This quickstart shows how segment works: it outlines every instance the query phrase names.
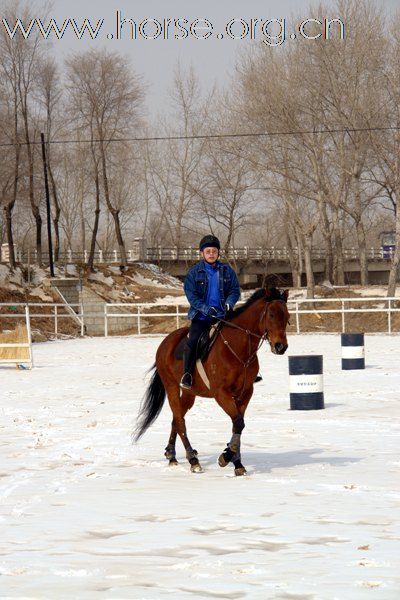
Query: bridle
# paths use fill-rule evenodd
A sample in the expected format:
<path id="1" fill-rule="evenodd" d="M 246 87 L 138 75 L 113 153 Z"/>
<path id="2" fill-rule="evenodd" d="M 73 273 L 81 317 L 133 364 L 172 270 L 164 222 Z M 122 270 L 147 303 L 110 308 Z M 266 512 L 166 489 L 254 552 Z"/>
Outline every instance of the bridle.
<path id="1" fill-rule="evenodd" d="M 222 333 L 222 329 L 218 332 L 225 345 L 229 350 L 242 365 L 244 369 L 244 378 L 242 388 L 239 395 L 235 397 L 236 401 L 240 400 L 244 391 L 246 383 L 247 370 L 254 360 L 264 341 L 269 341 L 269 338 L 267 324 L 267 315 L 270 303 L 277 301 L 286 304 L 285 300 L 282 298 L 272 298 L 271 300 L 267 300 L 265 307 L 260 315 L 259 322 L 260 329 L 262 330 L 261 325 L 264 319 L 264 333 L 260 335 L 248 329 L 246 329 L 236 324 L 221 318 L 216 319 L 227 326 L 238 330 L 246 334 L 248 342 L 248 356 L 247 360 L 243 360 L 234 350 Z M 255 351 L 251 352 L 251 336 L 257 338 L 258 342 Z"/>

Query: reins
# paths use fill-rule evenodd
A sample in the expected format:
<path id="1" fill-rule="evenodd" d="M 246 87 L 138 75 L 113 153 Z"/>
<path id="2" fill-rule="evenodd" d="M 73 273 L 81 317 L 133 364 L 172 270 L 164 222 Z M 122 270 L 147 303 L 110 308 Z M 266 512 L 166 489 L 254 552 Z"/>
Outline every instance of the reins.
<path id="1" fill-rule="evenodd" d="M 218 332 L 225 345 L 240 363 L 244 369 L 244 378 L 242 387 L 239 395 L 235 397 L 236 401 L 240 400 L 245 389 L 247 373 L 248 368 L 254 360 L 264 341 L 268 340 L 268 330 L 266 326 L 266 317 L 270 302 L 277 301 L 285 302 L 284 300 L 275 298 L 269 301 L 266 301 L 266 305 L 260 316 L 259 325 L 265 318 L 265 331 L 261 336 L 250 330 L 240 326 L 225 319 L 219 318 L 217 320 L 225 325 L 239 330 L 247 335 L 248 343 L 248 356 L 247 360 L 243 360 L 234 350 L 229 343 L 227 339 L 223 336 L 222 329 Z M 258 343 L 254 352 L 251 352 L 251 336 L 258 338 Z"/>

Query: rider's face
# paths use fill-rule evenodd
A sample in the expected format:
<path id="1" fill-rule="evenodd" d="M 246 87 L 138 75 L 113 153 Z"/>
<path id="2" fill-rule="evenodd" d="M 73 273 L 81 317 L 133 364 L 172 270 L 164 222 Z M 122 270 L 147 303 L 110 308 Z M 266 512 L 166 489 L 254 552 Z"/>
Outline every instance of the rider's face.
<path id="1" fill-rule="evenodd" d="M 204 260 L 209 264 L 214 264 L 218 259 L 219 255 L 219 251 L 217 248 L 211 247 L 206 247 L 203 251 L 199 252 Z"/>

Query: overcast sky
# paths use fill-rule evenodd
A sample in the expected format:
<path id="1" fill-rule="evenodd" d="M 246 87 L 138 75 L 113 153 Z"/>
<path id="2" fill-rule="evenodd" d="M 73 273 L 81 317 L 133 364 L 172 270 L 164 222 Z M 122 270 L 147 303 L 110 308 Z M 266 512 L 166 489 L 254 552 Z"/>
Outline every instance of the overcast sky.
<path id="1" fill-rule="evenodd" d="M 147 0 L 143 2 L 132 0 L 69 0 L 68 4 L 63 0 L 53 0 L 52 15 L 59 25 L 65 18 L 74 18 L 79 26 L 87 17 L 94 27 L 99 20 L 104 19 L 97 38 L 92 41 L 87 39 L 78 41 L 72 31 L 68 30 L 63 39 L 53 43 L 56 55 L 61 59 L 72 50 L 79 52 L 90 47 L 108 46 L 129 56 L 136 71 L 142 74 L 148 87 L 146 103 L 152 116 L 165 106 L 167 90 L 171 83 L 178 58 L 183 66 L 193 64 L 201 80 L 210 84 L 218 82 L 224 85 L 233 69 L 238 52 L 248 43 L 262 43 L 263 35 L 256 25 L 259 38 L 256 42 L 229 39 L 224 26 L 233 18 L 242 19 L 250 25 L 252 19 L 286 19 L 289 23 L 293 14 L 305 19 L 313 16 L 308 0 L 218 0 L 191 1 L 187 0 Z M 206 40 L 196 39 L 188 33 L 186 39 L 174 39 L 174 34 L 184 38 L 185 33 L 173 25 L 169 25 L 169 39 L 164 39 L 163 34 L 157 39 L 143 39 L 138 31 L 138 39 L 132 41 L 130 25 L 124 25 L 121 32 L 121 39 L 117 39 L 117 10 L 125 20 L 131 18 L 138 24 L 145 19 L 155 19 L 163 25 L 164 18 L 184 18 L 191 22 L 198 18 L 206 18 L 213 26 L 212 35 Z M 380 3 L 390 11 L 399 7 L 399 0 L 384 0 Z M 144 32 L 149 38 L 157 33 L 155 24 L 150 22 Z M 297 43 L 289 37 L 293 30 L 288 23 L 286 43 Z M 341 18 L 334 8 L 327 13 L 328 18 Z M 237 36 L 242 24 L 236 23 L 230 31 Z M 269 29 L 274 34 L 278 34 L 278 24 Z M 197 35 L 206 35 L 207 31 L 198 30 Z M 32 14 L 32 18 L 43 16 L 38 14 Z M 216 38 L 218 33 L 224 36 L 220 39 Z"/>

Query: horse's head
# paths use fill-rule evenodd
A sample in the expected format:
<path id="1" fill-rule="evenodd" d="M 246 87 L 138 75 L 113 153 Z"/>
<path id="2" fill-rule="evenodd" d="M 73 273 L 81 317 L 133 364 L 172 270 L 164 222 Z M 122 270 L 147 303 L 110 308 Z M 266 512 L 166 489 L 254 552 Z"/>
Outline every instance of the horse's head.
<path id="1" fill-rule="evenodd" d="M 287 307 L 288 289 L 282 292 L 274 288 L 266 289 L 266 306 L 260 318 L 260 329 L 266 334 L 266 338 L 269 342 L 272 353 L 281 355 L 284 354 L 288 347 L 286 332 L 286 328 L 289 321 L 289 313 Z"/>

